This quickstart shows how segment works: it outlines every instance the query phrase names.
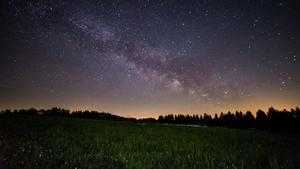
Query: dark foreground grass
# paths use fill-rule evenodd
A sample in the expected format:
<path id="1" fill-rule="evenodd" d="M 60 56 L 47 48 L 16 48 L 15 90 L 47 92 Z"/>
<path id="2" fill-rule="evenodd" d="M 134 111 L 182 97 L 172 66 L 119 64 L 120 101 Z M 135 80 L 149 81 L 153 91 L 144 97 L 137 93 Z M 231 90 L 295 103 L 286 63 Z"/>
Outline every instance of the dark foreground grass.
<path id="1" fill-rule="evenodd" d="M 106 169 L 113 168 L 146 169 L 150 168 L 157 169 L 161 168 L 172 169 L 180 168 L 183 169 L 202 168 L 206 169 L 215 168 L 261 168 L 265 169 L 270 168 L 300 168 L 300 137 L 291 135 L 271 133 L 262 131 L 246 130 L 239 130 L 219 128 L 211 128 L 148 124 L 145 125 L 127 122 L 121 122 L 65 118 L 38 116 L 0 116 L 0 168 L 41 168 L 45 169 L 74 168 L 101 168 Z"/>

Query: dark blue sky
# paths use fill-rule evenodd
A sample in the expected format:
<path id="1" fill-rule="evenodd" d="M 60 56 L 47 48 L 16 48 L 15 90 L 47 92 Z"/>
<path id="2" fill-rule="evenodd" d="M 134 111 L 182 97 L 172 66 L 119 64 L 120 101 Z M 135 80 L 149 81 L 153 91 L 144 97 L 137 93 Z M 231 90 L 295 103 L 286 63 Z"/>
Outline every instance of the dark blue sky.
<path id="1" fill-rule="evenodd" d="M 108 111 L 127 116 L 144 117 L 167 113 L 213 113 L 230 110 L 255 110 L 259 108 L 265 109 L 273 105 L 277 109 L 300 106 L 300 66 L 299 62 L 300 44 L 299 1 L 224 1 L 220 0 L 202 1 L 146 1 L 108 1 L 40 0 L 30 1 L 12 0 L 1 2 L 0 19 L 0 44 L 1 48 L 0 69 L 0 108 L 26 108 L 30 107 L 45 108 L 56 106 L 73 109 L 88 109 Z"/>

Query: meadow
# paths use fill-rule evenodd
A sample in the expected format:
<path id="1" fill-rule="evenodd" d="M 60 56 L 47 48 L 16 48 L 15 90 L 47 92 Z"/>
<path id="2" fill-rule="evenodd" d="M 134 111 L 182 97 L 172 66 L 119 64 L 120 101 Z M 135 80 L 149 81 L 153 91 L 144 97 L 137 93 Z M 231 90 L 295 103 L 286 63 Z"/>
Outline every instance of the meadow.
<path id="1" fill-rule="evenodd" d="M 259 168 L 263 169 L 296 168 L 300 168 L 300 136 L 291 134 L 273 133 L 265 131 L 205 127 L 138 123 L 122 121 L 94 120 L 71 118 L 41 116 L 19 115 L 0 115 L 0 169 L 28 169 L 37 168 L 50 169 L 70 168 L 74 169 L 85 168 L 92 169 L 96 168 L 111 169 L 115 168 L 140 169 L 190 169 L 197 168 L 212 169 L 229 168 L 248 169 Z"/>

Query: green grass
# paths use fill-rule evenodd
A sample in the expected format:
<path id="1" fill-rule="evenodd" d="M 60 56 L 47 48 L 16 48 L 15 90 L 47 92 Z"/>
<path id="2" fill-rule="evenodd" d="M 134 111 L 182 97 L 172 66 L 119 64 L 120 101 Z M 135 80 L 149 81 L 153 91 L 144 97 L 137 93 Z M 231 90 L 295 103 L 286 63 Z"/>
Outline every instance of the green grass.
<path id="1" fill-rule="evenodd" d="M 28 116 L 14 115 L 12 116 L 0 116 L 0 168 L 38 168 L 48 169 L 71 168 L 103 168 L 154 169 L 164 168 L 169 169 L 185 169 L 202 168 L 206 169 L 215 168 L 247 168 L 251 169 L 256 168 L 261 168 L 265 169 L 270 168 L 300 168 L 300 137 L 294 135 L 282 134 L 251 130 L 240 130 L 221 128 L 210 128 L 152 124 L 139 124 L 128 122 L 122 122 L 66 118 L 37 116 Z"/>

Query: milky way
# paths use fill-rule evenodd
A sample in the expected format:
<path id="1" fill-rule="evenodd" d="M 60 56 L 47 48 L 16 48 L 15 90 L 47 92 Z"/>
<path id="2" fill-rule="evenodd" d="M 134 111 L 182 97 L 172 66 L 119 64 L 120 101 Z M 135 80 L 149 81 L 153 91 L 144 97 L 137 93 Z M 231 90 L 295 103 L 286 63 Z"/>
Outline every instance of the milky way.
<path id="1" fill-rule="evenodd" d="M 167 113 L 213 113 L 230 110 L 254 110 L 271 106 L 279 108 L 289 108 L 300 105 L 300 66 L 298 61 L 300 32 L 299 15 L 299 3 L 291 1 L 223 1 L 219 0 L 207 1 L 73 1 L 58 0 L 54 1 L 42 0 L 28 1 L 12 0 L 3 3 L 1 11 L 1 51 L 0 108 L 23 108 L 30 107 L 45 108 L 51 106 L 58 106 L 73 109 L 93 109 L 107 111 L 127 116 L 144 117 Z"/>

